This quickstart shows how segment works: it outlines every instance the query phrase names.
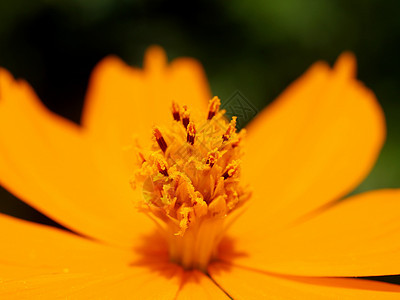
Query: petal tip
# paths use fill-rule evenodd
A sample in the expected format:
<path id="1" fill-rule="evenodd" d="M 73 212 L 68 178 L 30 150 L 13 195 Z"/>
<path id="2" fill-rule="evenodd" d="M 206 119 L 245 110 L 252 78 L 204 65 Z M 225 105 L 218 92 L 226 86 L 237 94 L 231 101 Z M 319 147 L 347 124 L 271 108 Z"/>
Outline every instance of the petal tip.
<path id="1" fill-rule="evenodd" d="M 157 69 L 166 66 L 167 62 L 167 56 L 165 51 L 161 46 L 155 45 L 153 45 L 146 49 L 144 60 L 144 68 L 147 69 L 147 68 L 152 69 Z"/>
<path id="2" fill-rule="evenodd" d="M 9 83 L 15 80 L 12 74 L 6 69 L 2 67 L 0 67 L 0 86 L 4 85 L 5 84 Z"/>
<path id="3" fill-rule="evenodd" d="M 9 88 L 15 80 L 14 76 L 10 73 L 7 69 L 0 67 L 0 102 L 3 102 L 6 98 L 5 93 L 6 95 L 6 90 L 9 89 Z"/>
<path id="4" fill-rule="evenodd" d="M 356 57 L 353 53 L 349 51 L 344 51 L 338 58 L 335 63 L 334 68 L 337 72 L 345 74 L 348 77 L 353 77 L 353 79 L 356 75 L 357 65 Z"/>
<path id="5" fill-rule="evenodd" d="M 92 72 L 94 73 L 92 74 L 103 73 L 105 69 L 106 70 L 110 69 L 119 68 L 122 66 L 126 66 L 125 62 L 115 55 L 108 55 L 99 61 L 94 68 Z"/>

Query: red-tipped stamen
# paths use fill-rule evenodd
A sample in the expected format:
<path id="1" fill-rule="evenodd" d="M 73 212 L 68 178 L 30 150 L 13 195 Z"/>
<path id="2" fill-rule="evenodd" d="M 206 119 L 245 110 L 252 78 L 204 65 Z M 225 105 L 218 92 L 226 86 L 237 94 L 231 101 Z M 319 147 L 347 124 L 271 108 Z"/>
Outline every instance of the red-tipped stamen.
<path id="1" fill-rule="evenodd" d="M 231 122 L 230 122 L 226 131 L 222 138 L 223 138 L 223 141 L 227 141 L 231 138 L 232 134 L 236 132 L 236 123 L 237 117 L 235 116 L 233 116 Z"/>
<path id="2" fill-rule="evenodd" d="M 210 151 L 207 156 L 207 159 L 206 164 L 210 166 L 212 168 L 213 166 L 219 158 L 220 156 L 220 154 L 218 150 L 216 149 L 217 150 Z"/>
<path id="3" fill-rule="evenodd" d="M 209 105 L 208 120 L 212 119 L 218 111 L 221 103 L 219 98 L 216 96 L 209 101 Z"/>
<path id="4" fill-rule="evenodd" d="M 175 121 L 180 121 L 180 108 L 178 104 L 174 101 L 172 103 L 172 111 L 173 117 Z"/>
<path id="5" fill-rule="evenodd" d="M 187 127 L 187 142 L 192 145 L 194 144 L 194 142 L 196 131 L 195 126 L 193 122 L 190 122 Z"/>
<path id="6" fill-rule="evenodd" d="M 167 148 L 167 144 L 164 139 L 159 129 L 158 128 L 154 128 L 153 132 L 157 142 L 161 150 L 165 153 L 165 152 Z"/>
<path id="7" fill-rule="evenodd" d="M 182 118 L 182 123 L 185 128 L 186 129 L 187 129 L 190 119 L 190 114 L 188 110 L 186 104 L 184 107 L 183 105 Z"/>
<path id="8" fill-rule="evenodd" d="M 168 177 L 169 176 L 167 168 L 167 164 L 166 163 L 163 159 L 159 158 L 156 161 L 156 165 L 159 172 L 161 174 Z"/>
<path id="9" fill-rule="evenodd" d="M 146 163 L 146 161 L 145 157 L 143 153 L 139 151 L 138 154 L 138 155 L 142 162 L 142 165 L 145 161 Z"/>
<path id="10" fill-rule="evenodd" d="M 225 172 L 224 172 L 222 176 L 225 180 L 229 178 L 230 178 L 236 174 L 237 174 L 239 166 L 239 162 L 237 161 L 233 161 L 232 163 L 228 164 L 228 165 Z"/>

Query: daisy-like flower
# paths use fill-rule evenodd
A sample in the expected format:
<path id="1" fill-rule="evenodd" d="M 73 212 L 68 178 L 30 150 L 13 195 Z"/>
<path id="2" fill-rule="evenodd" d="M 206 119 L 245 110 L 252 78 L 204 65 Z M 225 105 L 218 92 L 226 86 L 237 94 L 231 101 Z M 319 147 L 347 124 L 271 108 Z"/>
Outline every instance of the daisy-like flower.
<path id="1" fill-rule="evenodd" d="M 131 68 L 115 57 L 107 58 L 96 67 L 90 82 L 81 127 L 52 113 L 45 108 L 27 83 L 15 79 L 5 70 L 0 70 L 0 183 L 19 198 L 71 230 L 71 232 L 0 215 L 0 298 L 53 299 L 57 298 L 162 299 L 206 298 L 263 299 L 347 299 L 399 299 L 399 286 L 354 277 L 400 274 L 400 190 L 382 190 L 365 193 L 338 201 L 355 188 L 371 169 L 383 144 L 385 133 L 384 117 L 373 93 L 355 79 L 355 60 L 351 54 L 343 54 L 332 69 L 324 63 L 316 63 L 269 107 L 258 115 L 245 132 L 235 130 L 236 119 L 226 120 L 218 98 L 212 98 L 201 67 L 195 60 L 180 58 L 167 65 L 164 51 L 154 46 L 147 52 L 143 69 Z"/>

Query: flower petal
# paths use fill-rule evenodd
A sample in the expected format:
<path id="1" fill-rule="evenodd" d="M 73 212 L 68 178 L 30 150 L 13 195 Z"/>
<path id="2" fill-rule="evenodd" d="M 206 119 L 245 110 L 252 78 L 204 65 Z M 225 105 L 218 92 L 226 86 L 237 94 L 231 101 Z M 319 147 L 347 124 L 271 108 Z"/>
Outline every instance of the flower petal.
<path id="1" fill-rule="evenodd" d="M 229 297 L 208 277 L 204 274 L 198 271 L 194 270 L 185 272 L 184 276 L 184 280 L 181 288 L 178 292 L 176 299 L 180 300 L 185 299 L 189 299 L 193 300 L 198 299 L 229 299 Z"/>
<path id="2" fill-rule="evenodd" d="M 187 58 L 178 58 L 168 65 L 164 51 L 158 47 L 151 47 L 146 53 L 144 64 L 144 69 L 133 68 L 127 65 L 116 57 L 109 57 L 100 62 L 93 72 L 83 113 L 83 125 L 91 136 L 102 145 L 99 150 L 106 154 L 123 158 L 126 173 L 132 175 L 132 164 L 128 151 L 125 157 L 120 149 L 133 144 L 133 137 L 137 137 L 143 146 L 148 144 L 152 135 L 152 127 L 156 124 L 168 124 L 173 120 L 171 109 L 172 100 L 182 105 L 186 104 L 194 111 L 203 109 L 206 114 L 207 101 L 210 97 L 210 91 L 202 68 L 197 61 Z"/>
<path id="3" fill-rule="evenodd" d="M 383 143 L 385 135 L 385 125 L 383 113 L 372 92 L 354 78 L 355 68 L 355 59 L 350 53 L 345 53 L 338 60 L 333 70 L 322 63 L 317 63 L 293 84 L 268 108 L 259 115 L 248 127 L 247 152 L 243 160 L 243 177 L 249 180 L 254 190 L 253 203 L 242 224 L 251 222 L 256 226 L 271 226 L 271 224 L 286 224 L 326 204 L 342 197 L 355 188 L 369 172 L 374 164 Z M 261 221 L 260 211 L 264 213 Z"/>
<path id="4" fill-rule="evenodd" d="M 65 226 L 86 235 L 112 243 L 130 246 L 136 231 L 150 226 L 147 219 L 135 212 L 132 201 L 135 196 L 129 185 L 129 178 L 121 171 L 115 172 L 114 158 L 105 157 L 99 162 L 93 152 L 92 145 L 78 126 L 53 114 L 43 106 L 29 85 L 22 81 L 15 81 L 9 73 L 4 70 L 0 71 L 0 183 L 16 196 Z"/>
<path id="5" fill-rule="evenodd" d="M 94 242 L 65 231 L 51 227 L 20 220 L 0 214 L 0 298 L 5 299 L 16 298 L 31 298 L 50 299 L 70 297 L 81 299 L 96 298 L 141 298 L 158 298 L 162 297 L 173 298 L 177 293 L 184 279 L 182 270 L 179 266 L 154 258 L 152 263 L 141 264 L 137 262 L 141 254 L 131 250 L 124 250 Z"/>
<path id="6" fill-rule="evenodd" d="M 126 268 L 118 272 L 113 271 L 109 272 L 105 271 L 86 273 L 49 273 L 15 280 L 3 281 L 0 287 L 0 297 L 6 299 L 34 299 L 38 298 L 43 299 L 87 299 L 91 298 L 96 299 L 129 299 L 133 298 L 138 299 L 173 299 L 179 288 L 182 278 L 182 271 L 179 267 L 172 264 L 154 266 L 152 268 L 136 267 Z"/>
<path id="7" fill-rule="evenodd" d="M 227 299 L 226 295 L 207 277 L 202 273 L 195 271 L 183 272 L 180 267 L 165 261 L 157 261 L 157 257 L 142 264 L 137 263 L 138 255 L 133 251 L 123 250 L 93 242 L 65 231 L 50 227 L 16 219 L 0 214 L 0 298 L 22 297 L 49 299 L 68 296 L 81 299 L 86 299 L 91 297 L 116 298 L 134 297 L 153 298 L 174 298 L 177 294 L 179 299 L 198 297 L 202 299 Z M 154 248 L 153 254 L 159 256 L 157 252 Z M 150 249 L 156 245 L 149 245 Z"/>
<path id="8" fill-rule="evenodd" d="M 210 265 L 209 272 L 212 278 L 234 299 L 338 299 L 398 299 L 400 295 L 400 287 L 396 285 L 367 280 L 344 278 L 312 278 L 300 277 L 276 276 L 266 273 L 259 272 L 225 264 Z"/>
<path id="9" fill-rule="evenodd" d="M 59 229 L 43 225 L 36 224 L 0 214 L 0 279 L 5 280 L 38 273 L 46 273 L 93 272 L 103 270 L 119 269 L 128 266 L 135 258 L 134 251 L 124 250 L 98 243 Z M 18 272 L 12 272 L 14 268 Z"/>
<path id="10" fill-rule="evenodd" d="M 400 189 L 393 190 L 382 190 L 363 193 L 342 201 L 315 217 L 269 236 L 265 235 L 261 230 L 255 230 L 247 236 L 235 237 L 235 250 L 221 255 L 222 259 L 251 268 L 283 274 L 306 276 L 372 276 L 400 274 Z"/>

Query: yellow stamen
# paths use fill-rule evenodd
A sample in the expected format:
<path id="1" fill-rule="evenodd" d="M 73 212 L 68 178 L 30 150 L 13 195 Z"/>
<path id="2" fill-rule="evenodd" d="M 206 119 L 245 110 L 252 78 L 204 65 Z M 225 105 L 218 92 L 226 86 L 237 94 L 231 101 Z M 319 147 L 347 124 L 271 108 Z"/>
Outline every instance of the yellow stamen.
<path id="1" fill-rule="evenodd" d="M 194 144 L 195 134 L 196 136 L 196 131 L 195 126 L 193 122 L 190 122 L 187 127 L 187 142 L 192 145 Z"/>
<path id="2" fill-rule="evenodd" d="M 223 136 L 223 140 L 226 141 L 227 141 L 231 138 L 232 134 L 236 132 L 236 123 L 237 117 L 235 116 L 233 116 L 231 121 L 228 127 L 228 128 Z"/>
<path id="3" fill-rule="evenodd" d="M 167 144 L 159 129 L 156 127 L 155 129 L 154 127 L 153 133 L 160 148 L 163 152 L 165 152 L 167 148 Z"/>
<path id="4" fill-rule="evenodd" d="M 163 174 L 165 176 L 169 176 L 167 168 L 167 164 L 165 160 L 161 158 L 157 158 L 156 161 L 156 166 L 160 174 Z"/>
<path id="5" fill-rule="evenodd" d="M 144 154 L 142 152 L 138 151 L 137 153 L 139 158 L 142 163 L 144 163 L 146 160 Z"/>
<path id="6" fill-rule="evenodd" d="M 190 112 L 188 110 L 186 104 L 184 107 L 183 105 L 182 116 L 182 123 L 185 128 L 186 130 L 189 123 L 190 117 Z"/>
<path id="7" fill-rule="evenodd" d="M 216 96 L 214 96 L 209 102 L 209 109 L 208 116 L 208 120 L 212 119 L 218 111 L 221 103 L 219 98 Z"/>
<path id="8" fill-rule="evenodd" d="M 222 112 L 218 112 L 219 106 L 219 98 L 214 98 L 210 103 L 211 119 L 197 118 L 195 114 L 189 117 L 189 111 L 185 105 L 180 112 L 180 119 L 186 130 L 181 126 L 177 126 L 175 117 L 170 127 L 163 127 L 163 135 L 157 126 L 153 131 L 155 139 L 150 151 L 135 147 L 140 159 L 131 182 L 133 188 L 143 187 L 143 199 L 139 202 L 141 209 L 157 222 L 168 245 L 169 256 L 171 261 L 181 265 L 186 269 L 198 269 L 205 272 L 210 261 L 217 259 L 219 242 L 222 238 L 227 226 L 235 218 L 233 212 L 237 212 L 250 197 L 250 192 L 240 184 L 240 178 L 239 166 L 242 153 L 240 141 L 243 135 L 243 131 L 236 133 L 236 117 L 229 124 L 225 119 Z M 172 104 L 173 114 L 178 111 L 178 105 Z M 226 141 L 220 137 L 226 137 Z"/>
<path id="9" fill-rule="evenodd" d="M 227 166 L 225 171 L 222 176 L 225 179 L 227 179 L 232 177 L 238 173 L 239 167 L 239 161 L 236 160 L 232 162 Z"/>
<path id="10" fill-rule="evenodd" d="M 180 120 L 180 110 L 179 105 L 175 102 L 173 100 L 172 105 L 172 112 L 174 120 L 179 122 Z"/>
<path id="11" fill-rule="evenodd" d="M 210 167 L 214 167 L 213 166 L 219 158 L 220 157 L 220 153 L 217 149 L 213 149 L 215 150 L 209 152 L 207 156 L 207 158 L 206 165 L 207 163 Z"/>

